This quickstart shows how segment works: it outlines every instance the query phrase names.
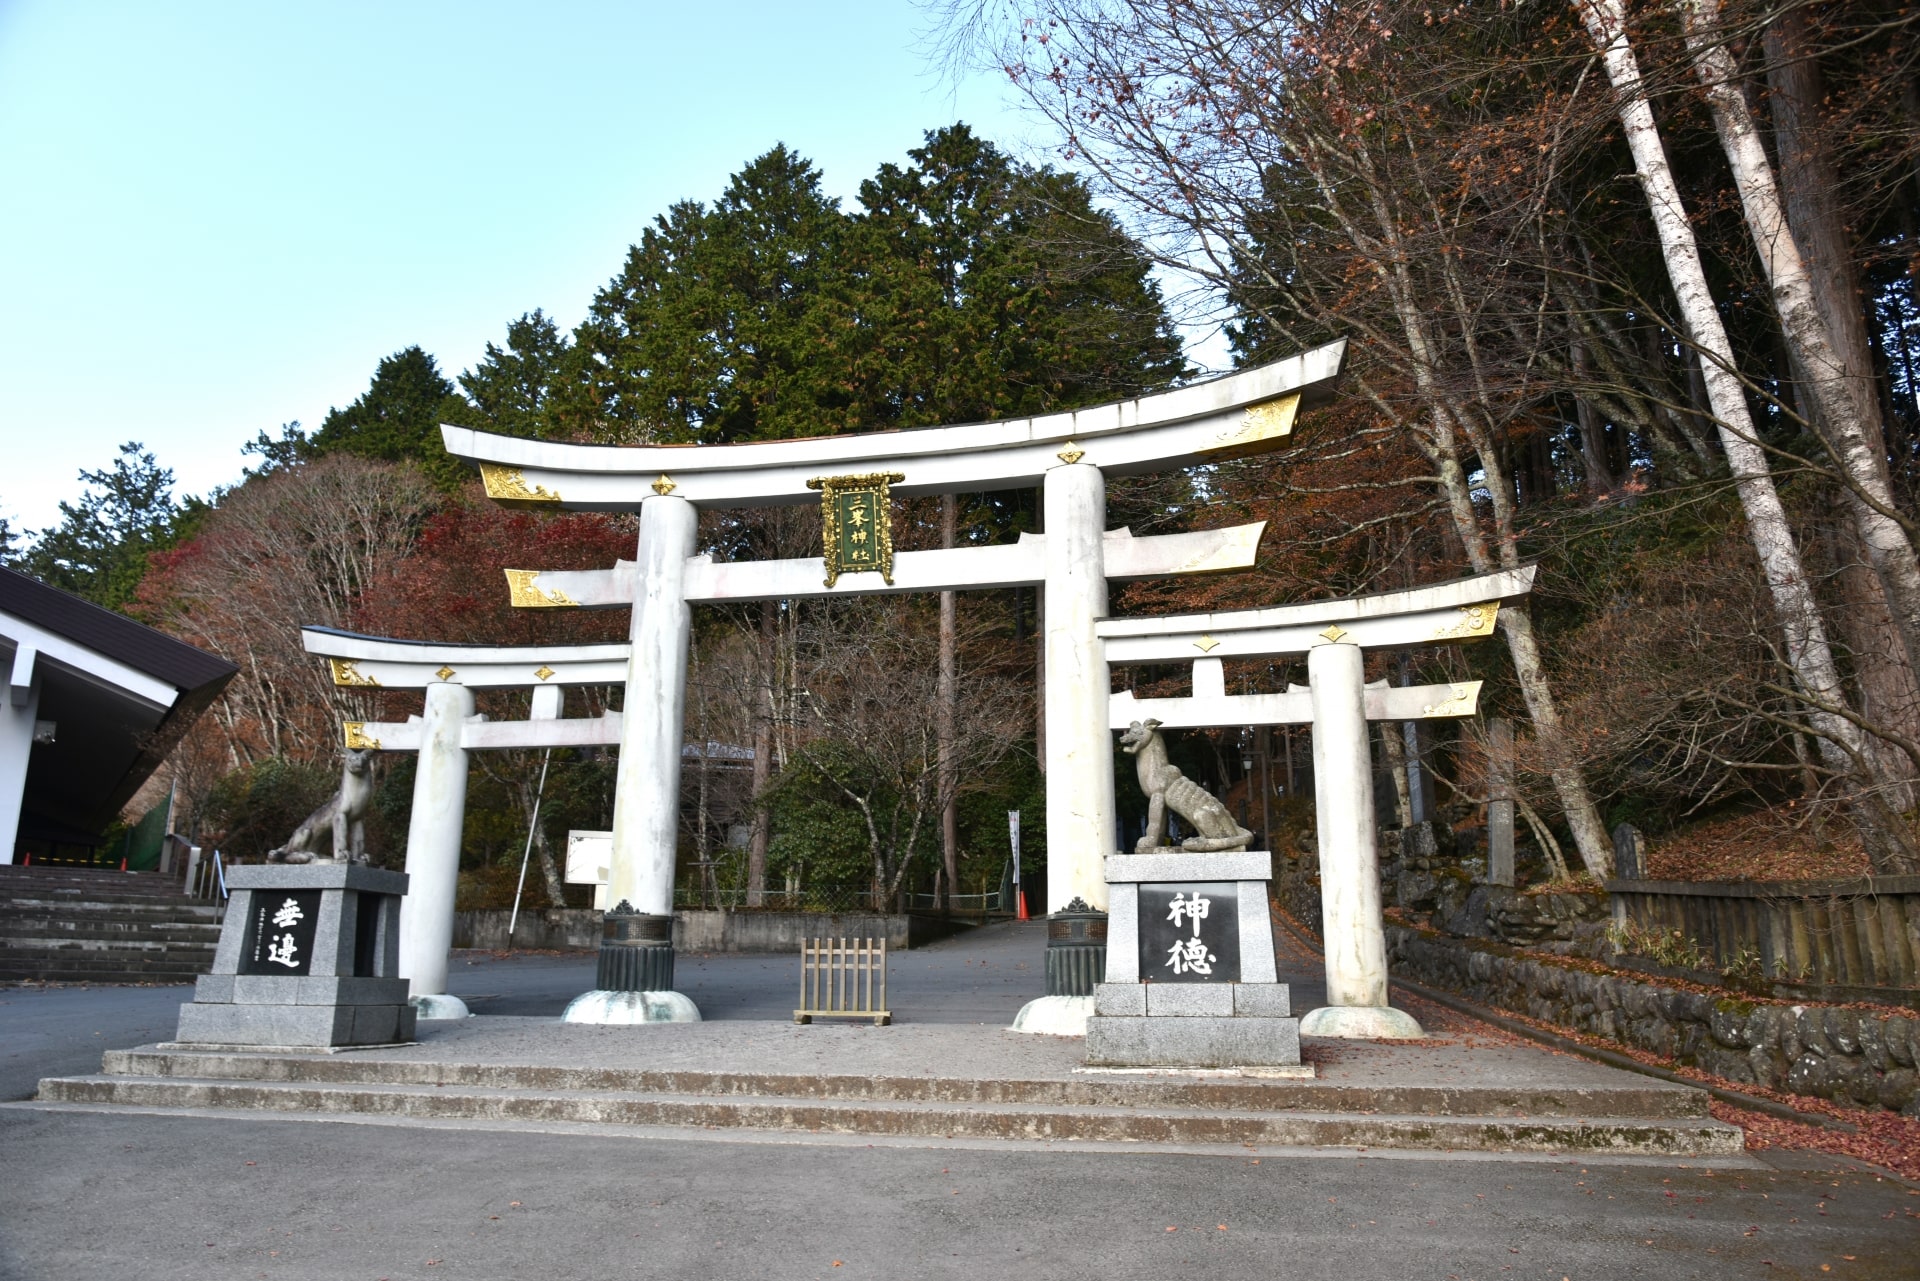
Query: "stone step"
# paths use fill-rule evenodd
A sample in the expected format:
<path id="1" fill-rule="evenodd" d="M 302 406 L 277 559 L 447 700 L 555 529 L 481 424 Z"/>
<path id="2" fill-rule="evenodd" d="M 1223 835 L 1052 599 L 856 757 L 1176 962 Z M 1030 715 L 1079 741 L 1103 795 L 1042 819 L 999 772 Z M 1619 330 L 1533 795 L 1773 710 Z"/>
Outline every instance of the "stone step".
<path id="1" fill-rule="evenodd" d="M 1090 1072 L 1067 1078 L 985 1078 L 714 1071 L 455 1062 L 441 1060 L 135 1049 L 105 1053 L 104 1076 L 235 1081 L 284 1085 L 465 1087 L 542 1092 L 604 1091 L 719 1097 L 758 1095 L 838 1101 L 1001 1105 L 1165 1107 L 1257 1112 L 1296 1110 L 1525 1119 L 1556 1117 L 1659 1119 L 1704 1119 L 1708 1114 L 1706 1093 L 1622 1075 L 1620 1086 L 1364 1085 L 1306 1079 L 1239 1077 L 1188 1077 Z"/>
<path id="2" fill-rule="evenodd" d="M 145 959 L 110 954 L 54 953 L 0 949 L 0 979 L 11 980 L 31 979 L 80 982 L 154 981 L 165 979 L 184 982 L 208 971 L 212 962 L 211 954 L 203 958 L 174 955 Z"/>
<path id="3" fill-rule="evenodd" d="M 314 1084 L 117 1075 L 44 1079 L 37 1097 L 40 1102 L 169 1110 L 220 1109 L 327 1116 L 368 1115 L 425 1119 L 724 1128 L 940 1139 L 1149 1142 L 1516 1152 L 1639 1153 L 1678 1156 L 1728 1155 L 1743 1150 L 1739 1129 L 1706 1118 L 1544 1117 L 1447 1116 L 1313 1111 L 1267 1111 L 999 1102 L 986 1104 L 781 1096 L 653 1093 L 613 1090 L 542 1090 L 420 1084 Z"/>
<path id="4" fill-rule="evenodd" d="M 130 893 L 179 894 L 183 876 L 151 872 L 121 872 L 116 869 L 93 869 L 11 865 L 0 865 L 0 892 L 20 886 L 42 887 L 49 886 L 98 888 Z"/>
<path id="5" fill-rule="evenodd" d="M 11 918 L 0 916 L 0 946 L 7 940 L 38 937 L 55 938 L 178 940 L 189 942 L 216 942 L 220 933 L 219 924 L 197 921 L 127 921 L 98 918 Z"/>
<path id="6" fill-rule="evenodd" d="M 187 938 L 175 938 L 159 932 L 137 934 L 121 933 L 101 937 L 63 933 L 23 934 L 0 937 L 0 952 L 119 954 L 132 958 L 176 953 L 212 956 L 218 939 L 198 935 Z"/>
<path id="7" fill-rule="evenodd" d="M 119 970 L 150 970 L 167 974 L 204 974 L 214 959 L 210 952 L 203 956 L 192 953 L 155 953 L 149 956 L 129 956 L 118 953 L 79 953 L 46 949 L 16 949 L 0 949 L 0 968 L 55 968 L 100 974 L 110 974 Z"/>
<path id="8" fill-rule="evenodd" d="M 133 918 L 180 918 L 219 921 L 224 911 L 220 904 L 185 897 L 73 895 L 19 894 L 0 897 L 0 915 L 31 914 L 77 915 L 110 914 Z"/>

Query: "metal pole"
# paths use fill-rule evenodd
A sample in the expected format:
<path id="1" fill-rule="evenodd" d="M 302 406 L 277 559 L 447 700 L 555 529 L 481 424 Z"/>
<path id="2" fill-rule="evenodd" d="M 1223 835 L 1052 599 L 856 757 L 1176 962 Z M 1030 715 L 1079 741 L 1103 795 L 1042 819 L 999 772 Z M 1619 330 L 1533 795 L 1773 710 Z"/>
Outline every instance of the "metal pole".
<path id="1" fill-rule="evenodd" d="M 533 808 L 523 860 L 516 887 L 516 893 L 510 918 L 509 933 L 509 945 L 517 924 L 517 916 L 520 904 L 535 831 L 537 827 L 552 748 L 544 751 L 542 770 Z"/>
<path id="2" fill-rule="evenodd" d="M 1020 848 L 1020 811 L 1016 809 L 1007 812 L 1013 868 L 1013 885 L 1016 903 L 1016 919 L 1027 920 L 1029 916 L 1021 881 Z"/>

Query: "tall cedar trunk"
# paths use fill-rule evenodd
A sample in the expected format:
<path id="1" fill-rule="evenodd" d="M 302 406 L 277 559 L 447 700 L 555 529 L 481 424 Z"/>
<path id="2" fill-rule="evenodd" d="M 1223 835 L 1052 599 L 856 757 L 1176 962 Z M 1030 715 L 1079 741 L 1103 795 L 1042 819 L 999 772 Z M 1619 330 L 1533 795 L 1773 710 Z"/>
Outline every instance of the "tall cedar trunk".
<path id="1" fill-rule="evenodd" d="M 1823 763 L 1837 774 L 1852 775 L 1851 808 L 1876 871 L 1896 874 L 1916 865 L 1911 835 L 1876 788 L 1867 736 L 1847 717 L 1851 712 L 1805 570 L 1758 438 L 1735 368 L 1731 346 L 1708 287 L 1695 241 L 1646 94 L 1636 57 L 1627 39 L 1624 0 L 1581 0 L 1581 13 L 1616 94 L 1617 109 L 1646 194 L 1673 290 L 1692 341 L 1699 352 L 1702 379 L 1783 634 L 1789 665 L 1805 694 Z"/>
<path id="2" fill-rule="evenodd" d="M 1810 276 L 1814 301 L 1834 343 L 1835 355 L 1858 405 L 1868 414 L 1865 426 L 1883 445 L 1875 454 L 1883 473 L 1886 416 L 1866 318 L 1867 306 L 1848 230 L 1838 199 L 1841 178 L 1820 118 L 1825 92 L 1804 9 L 1787 9 L 1766 29 L 1765 45 L 1781 192 L 1787 219 Z M 1920 740 L 1920 681 L 1887 596 L 1885 580 L 1873 571 L 1871 553 L 1856 528 L 1833 527 L 1829 539 L 1843 602 L 1839 620 L 1843 640 L 1850 651 L 1864 717 L 1905 737 Z M 1904 752 L 1883 741 L 1877 753 L 1888 776 L 1906 783 L 1895 798 L 1894 807 L 1905 811 L 1914 805 L 1912 764 Z"/>
<path id="3" fill-rule="evenodd" d="M 1802 228 L 1790 226 L 1775 176 L 1741 86 L 1735 61 L 1724 41 L 1719 0 L 1678 0 L 1698 78 L 1704 86 L 1721 143 L 1736 182 L 1751 235 L 1768 278 L 1781 330 L 1806 381 L 1802 399 L 1836 462 L 1849 481 L 1849 505 L 1899 625 L 1910 665 L 1920 668 L 1920 560 L 1898 518 L 1885 455 L 1884 433 L 1870 382 L 1863 328 L 1857 358 L 1850 366 L 1818 298 L 1800 240 Z M 1812 130 L 1798 127 L 1808 123 L 1789 110 L 1796 126 L 1795 160 L 1800 159 Z M 1829 277 L 1829 293 L 1844 289 L 1838 278 Z M 1817 234 L 1812 241 L 1823 244 L 1832 237 Z M 1811 64 L 1797 64 L 1810 75 Z"/>
<path id="4" fill-rule="evenodd" d="M 957 711 L 957 640 L 956 593 L 952 590 L 940 592 L 939 644 L 936 725 L 938 767 L 937 782 L 941 813 L 942 864 L 944 877 L 936 907 L 950 907 L 958 876 L 958 845 L 956 799 L 957 781 L 954 756 L 955 723 Z M 941 497 L 941 533 L 943 549 L 955 547 L 957 536 L 957 503 L 954 495 L 948 494 Z"/>
<path id="5" fill-rule="evenodd" d="M 1271 805 L 1273 794 L 1272 769 L 1272 729 L 1263 726 L 1255 728 L 1255 740 L 1258 752 L 1258 776 L 1261 793 L 1260 818 L 1262 842 L 1262 849 L 1273 850 Z"/>
<path id="6" fill-rule="evenodd" d="M 749 907 L 764 906 L 770 836 L 771 815 L 763 800 L 770 783 L 774 725 L 776 717 L 775 690 L 779 668 L 777 622 L 779 601 L 766 601 L 761 604 L 759 635 L 761 655 L 760 673 L 765 677 L 760 692 L 760 707 L 756 709 L 752 771 L 753 814 L 748 849 L 746 903 Z"/>
<path id="7" fill-rule="evenodd" d="M 1575 397 L 1575 407 L 1583 469 L 1588 491 L 1596 495 L 1609 494 L 1616 486 L 1617 480 L 1614 474 L 1607 444 L 1605 424 L 1601 416 L 1584 397 Z M 1577 378 L 1584 384 L 1589 375 L 1585 344 L 1575 343 L 1572 349 L 1572 363 Z"/>
<path id="8" fill-rule="evenodd" d="M 1868 723 L 1889 729 L 1910 740 L 1920 741 L 1920 687 L 1905 660 L 1900 636 L 1888 606 L 1882 582 L 1873 571 L 1859 539 L 1857 527 L 1840 515 L 1843 506 L 1836 501 L 1820 542 L 1827 564 L 1821 568 L 1837 590 L 1840 608 L 1834 613 L 1838 639 L 1847 652 L 1860 702 L 1860 712 Z M 1915 767 L 1904 750 L 1882 739 L 1870 739 L 1893 808 L 1904 812 L 1915 806 Z"/>

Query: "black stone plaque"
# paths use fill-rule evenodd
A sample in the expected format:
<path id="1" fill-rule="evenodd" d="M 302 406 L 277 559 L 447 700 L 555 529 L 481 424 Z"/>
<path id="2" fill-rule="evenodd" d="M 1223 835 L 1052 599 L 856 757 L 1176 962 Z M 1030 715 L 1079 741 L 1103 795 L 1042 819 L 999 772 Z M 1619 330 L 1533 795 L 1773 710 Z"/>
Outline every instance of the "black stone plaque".
<path id="1" fill-rule="evenodd" d="M 304 976 L 309 975 L 323 894 L 321 890 L 274 890 L 253 892 L 251 911 L 238 972 L 244 975 Z"/>
<path id="2" fill-rule="evenodd" d="M 1232 882 L 1141 884 L 1138 891 L 1139 974 L 1143 981 L 1194 983 L 1238 982 L 1240 978 L 1240 946 L 1238 912 L 1238 886 Z"/>

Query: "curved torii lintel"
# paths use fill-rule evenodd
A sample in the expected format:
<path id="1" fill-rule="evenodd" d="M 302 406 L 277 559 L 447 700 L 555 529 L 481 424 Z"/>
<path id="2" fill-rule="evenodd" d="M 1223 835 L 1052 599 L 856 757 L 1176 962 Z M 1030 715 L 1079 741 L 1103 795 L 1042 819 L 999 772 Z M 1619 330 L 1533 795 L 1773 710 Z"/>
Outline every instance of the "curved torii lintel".
<path id="1" fill-rule="evenodd" d="M 479 463 L 489 496 L 507 505 L 574 510 L 634 510 L 649 495 L 671 493 L 704 507 L 785 505 L 820 501 L 807 481 L 832 474 L 899 473 L 891 491 L 902 496 L 1033 487 L 1052 468 L 1084 460 L 1111 476 L 1146 473 L 1258 453 L 1279 447 L 1290 434 L 1296 412 L 1328 399 L 1347 352 L 1344 338 L 1285 359 L 1179 388 L 1086 409 L 1008 421 L 727 445 L 603 446 L 531 440 L 442 425 L 447 452 Z"/>
<path id="2" fill-rule="evenodd" d="M 1304 653 L 1319 644 L 1347 640 L 1367 650 L 1462 642 L 1492 634 L 1501 603 L 1522 598 L 1531 590 L 1536 567 L 1527 567 L 1412 589 L 1337 600 L 1191 615 L 1102 620 L 1094 629 L 1105 645 L 1107 661 L 1115 665 L 1229 658 L 1270 658 Z"/>
<path id="3" fill-rule="evenodd" d="M 419 689 L 435 684 L 456 684 L 474 688 L 538 688 L 543 686 L 624 684 L 630 647 L 626 642 L 588 645 L 496 646 L 448 644 L 370 636 L 321 627 L 302 628 L 305 651 L 328 660 L 334 684 L 341 686 Z"/>

